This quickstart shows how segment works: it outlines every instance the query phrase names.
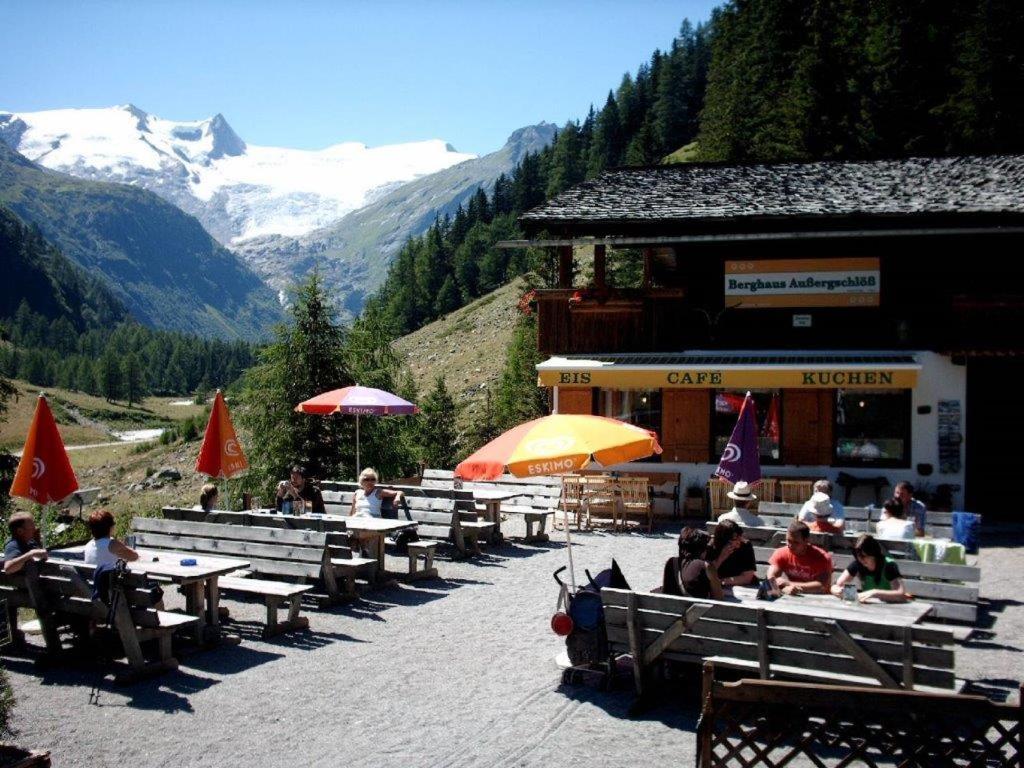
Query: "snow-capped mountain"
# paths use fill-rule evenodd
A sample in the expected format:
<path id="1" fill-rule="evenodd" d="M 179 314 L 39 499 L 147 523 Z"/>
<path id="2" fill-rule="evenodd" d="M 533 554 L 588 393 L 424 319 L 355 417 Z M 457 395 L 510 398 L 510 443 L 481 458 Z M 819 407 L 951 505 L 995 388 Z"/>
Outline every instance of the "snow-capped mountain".
<path id="1" fill-rule="evenodd" d="M 370 148 L 360 143 L 346 142 L 315 151 L 249 145 L 236 134 L 221 114 L 203 121 L 177 122 L 159 118 L 131 105 L 98 109 L 66 109 L 22 113 L 0 112 L 0 141 L 42 166 L 83 178 L 132 184 L 151 190 L 199 219 L 212 235 L 226 245 L 265 235 L 300 236 L 331 223 L 377 199 L 409 181 L 476 157 L 456 151 L 440 139 Z"/>

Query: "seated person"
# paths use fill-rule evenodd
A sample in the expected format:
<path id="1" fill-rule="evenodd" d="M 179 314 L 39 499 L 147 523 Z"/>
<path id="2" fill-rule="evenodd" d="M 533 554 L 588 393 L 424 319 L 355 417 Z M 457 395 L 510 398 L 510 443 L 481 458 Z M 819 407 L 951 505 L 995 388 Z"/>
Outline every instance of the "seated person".
<path id="1" fill-rule="evenodd" d="M 320 489 L 306 480 L 306 471 L 302 466 L 296 465 L 291 468 L 289 481 L 283 481 L 278 484 L 275 503 L 277 511 L 282 512 L 288 509 L 297 514 L 307 513 L 324 514 L 325 510 L 324 502 Z"/>
<path id="2" fill-rule="evenodd" d="M 740 481 L 725 495 L 734 501 L 733 509 L 719 517 L 718 521 L 730 520 L 744 527 L 757 527 L 764 526 L 764 521 L 755 513 L 749 510 L 749 506 L 758 499 L 753 493 L 750 485 L 744 481 Z"/>
<path id="3" fill-rule="evenodd" d="M 916 536 L 921 537 L 925 536 L 925 530 L 927 515 L 927 509 L 925 504 L 915 498 L 913 486 L 908 481 L 901 481 L 894 488 L 894 499 L 901 504 L 903 511 L 902 518 L 914 522 Z"/>
<path id="4" fill-rule="evenodd" d="M 671 595 L 720 600 L 725 596 L 714 565 L 704 558 L 711 538 L 703 531 L 686 526 L 681 532 L 678 541 L 679 556 L 671 558 L 665 563 L 663 574 L 662 593 Z"/>
<path id="5" fill-rule="evenodd" d="M 862 534 L 853 545 L 854 559 L 840 575 L 831 590 L 834 595 L 841 597 L 844 585 L 851 582 L 858 577 L 860 581 L 860 590 L 858 598 L 861 602 L 875 597 L 884 602 L 906 602 L 909 598 L 904 586 L 899 569 L 895 561 L 886 554 L 881 544 L 873 537 L 867 534 Z"/>
<path id="6" fill-rule="evenodd" d="M 832 506 L 832 513 L 830 521 L 841 530 L 844 528 L 845 512 L 843 505 L 833 498 L 833 485 L 828 479 L 820 479 L 814 483 L 812 497 L 802 506 L 797 518 L 809 524 L 815 520 L 813 497 L 820 493 L 827 495 Z"/>
<path id="7" fill-rule="evenodd" d="M 888 539 L 910 540 L 915 537 L 915 526 L 914 521 L 904 519 L 904 506 L 896 499 L 889 499 L 883 505 L 880 519 L 875 525 L 876 533 L 879 538 Z"/>
<path id="8" fill-rule="evenodd" d="M 32 515 L 25 512 L 18 512 L 11 515 L 8 522 L 8 526 L 11 538 L 4 547 L 3 560 L 3 573 L 12 574 L 21 571 L 27 562 L 47 560 L 48 552 L 40 546 L 38 539 L 38 530 Z"/>
<path id="9" fill-rule="evenodd" d="M 207 483 L 202 488 L 199 501 L 199 508 L 204 512 L 209 513 L 214 510 L 218 499 L 219 493 L 216 485 L 211 483 Z"/>
<path id="10" fill-rule="evenodd" d="M 831 585 L 833 567 L 831 555 L 810 543 L 810 531 L 807 525 L 800 521 L 794 520 L 788 527 L 786 537 L 786 546 L 779 548 L 771 555 L 767 572 L 767 579 L 773 593 L 793 594 L 808 593 L 815 594 L 828 593 Z"/>
<path id="11" fill-rule="evenodd" d="M 374 468 L 366 468 L 359 474 L 359 482 L 360 488 L 354 493 L 350 512 L 350 516 L 381 517 L 381 506 L 384 499 L 391 499 L 394 507 L 400 506 L 404 500 L 403 492 L 377 487 L 378 476 Z"/>
<path id="12" fill-rule="evenodd" d="M 808 526 L 811 532 L 835 534 L 842 534 L 842 527 L 831 522 L 830 519 L 833 515 L 833 507 L 828 496 L 820 492 L 812 495 L 811 500 L 813 515 L 813 520 Z"/>
<path id="13" fill-rule="evenodd" d="M 113 515 L 108 510 L 98 510 L 91 513 L 87 521 L 88 526 L 93 538 L 85 545 L 84 556 L 84 563 L 100 566 L 105 564 L 114 565 L 119 559 L 129 562 L 137 560 L 139 556 L 134 550 L 110 535 L 115 523 Z"/>
<path id="14" fill-rule="evenodd" d="M 723 588 L 753 585 L 756 581 L 756 560 L 752 544 L 743 537 L 741 528 L 731 520 L 720 520 L 717 525 L 712 536 L 712 541 L 707 551 L 706 560 L 715 567 Z"/>

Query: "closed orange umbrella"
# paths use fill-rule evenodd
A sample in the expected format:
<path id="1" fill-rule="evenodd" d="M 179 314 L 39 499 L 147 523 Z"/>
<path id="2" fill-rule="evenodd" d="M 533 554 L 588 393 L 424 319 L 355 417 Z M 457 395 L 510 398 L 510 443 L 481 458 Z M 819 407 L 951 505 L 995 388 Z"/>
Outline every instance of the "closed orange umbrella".
<path id="1" fill-rule="evenodd" d="M 216 394 L 201 448 L 195 467 L 196 471 L 217 478 L 230 479 L 245 472 L 249 466 L 245 455 L 238 440 L 222 393 L 219 389 Z"/>
<path id="2" fill-rule="evenodd" d="M 79 485 L 51 411 L 44 395 L 40 394 L 15 477 L 10 490 L 11 495 L 28 499 L 39 504 L 47 504 L 62 500 L 78 489 Z"/>

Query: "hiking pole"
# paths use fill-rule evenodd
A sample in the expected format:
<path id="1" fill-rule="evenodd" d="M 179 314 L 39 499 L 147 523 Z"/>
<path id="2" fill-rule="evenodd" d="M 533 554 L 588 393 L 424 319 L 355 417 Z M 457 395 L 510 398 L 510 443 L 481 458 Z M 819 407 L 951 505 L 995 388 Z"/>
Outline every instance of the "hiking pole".
<path id="1" fill-rule="evenodd" d="M 113 570 L 109 576 L 109 605 L 106 622 L 108 627 L 114 626 L 116 614 L 122 594 L 122 588 L 127 570 L 126 560 L 118 559 Z M 99 667 L 98 675 L 89 695 L 89 704 L 99 706 L 100 687 L 106 673 L 106 665 L 101 663 Z M 113 662 L 113 656 L 109 655 L 102 660 L 111 663 Z"/>

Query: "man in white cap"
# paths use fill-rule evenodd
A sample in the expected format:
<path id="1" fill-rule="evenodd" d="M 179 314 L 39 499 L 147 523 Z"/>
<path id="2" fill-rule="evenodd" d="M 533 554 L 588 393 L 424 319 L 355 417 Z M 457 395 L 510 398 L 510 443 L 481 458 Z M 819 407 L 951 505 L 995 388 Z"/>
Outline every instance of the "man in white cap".
<path id="1" fill-rule="evenodd" d="M 845 508 L 836 500 L 832 498 L 833 490 L 831 482 L 826 479 L 820 479 L 814 483 L 812 497 L 803 506 L 797 516 L 798 519 L 809 524 L 814 523 L 816 505 L 814 499 L 820 494 L 824 494 L 831 505 L 832 511 L 830 515 L 830 522 L 838 528 L 840 532 L 844 529 Z"/>
<path id="2" fill-rule="evenodd" d="M 731 520 L 744 527 L 759 527 L 765 525 L 764 521 L 755 513 L 749 510 L 749 506 L 758 499 L 753 493 L 751 487 L 746 481 L 738 481 L 726 495 L 734 501 L 733 508 L 728 512 L 720 516 L 719 520 Z"/>

